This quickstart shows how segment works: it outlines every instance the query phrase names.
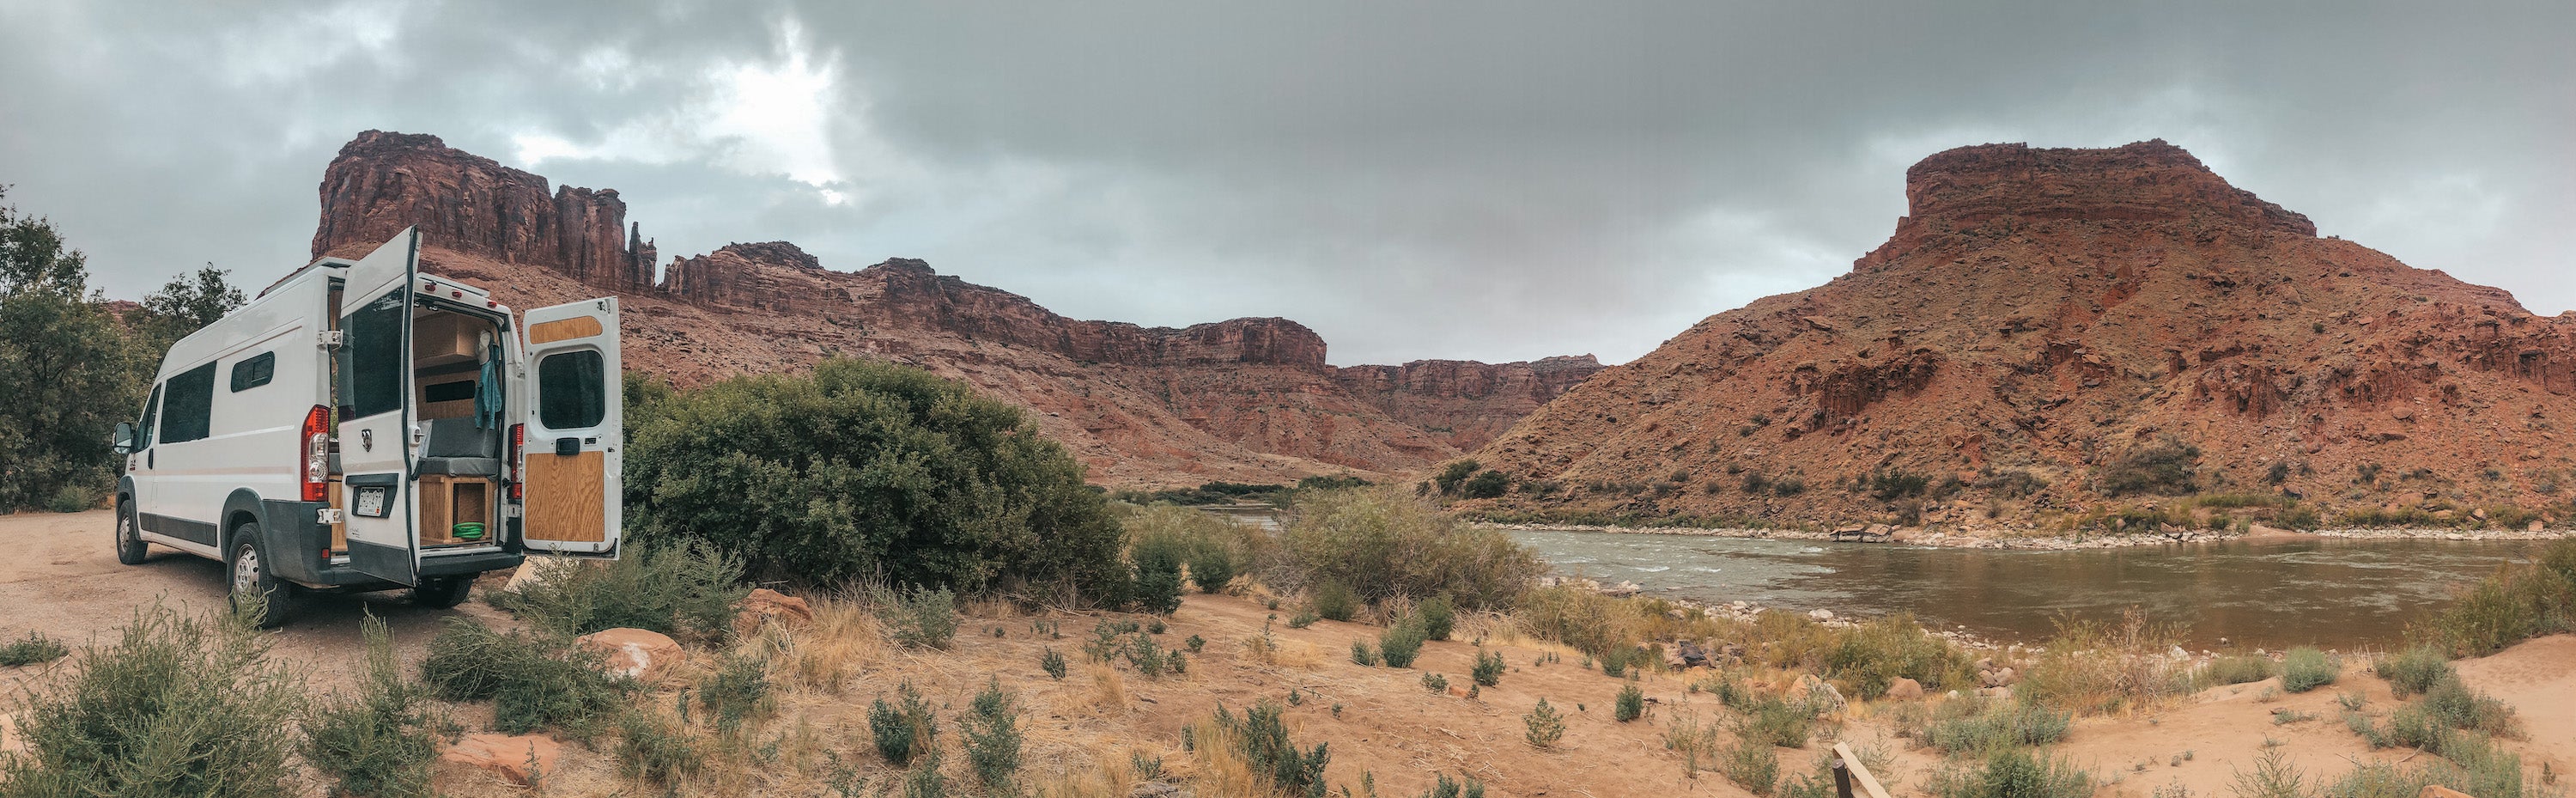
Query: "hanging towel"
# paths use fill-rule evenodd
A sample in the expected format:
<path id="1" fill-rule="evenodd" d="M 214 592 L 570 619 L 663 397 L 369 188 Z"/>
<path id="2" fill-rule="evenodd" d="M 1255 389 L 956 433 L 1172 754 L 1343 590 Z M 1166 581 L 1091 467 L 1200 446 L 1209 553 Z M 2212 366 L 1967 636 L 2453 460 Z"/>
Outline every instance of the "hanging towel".
<path id="1" fill-rule="evenodd" d="M 502 426 L 505 413 L 501 391 L 500 365 L 501 355 L 499 346 L 490 346 L 482 364 L 475 401 L 475 415 L 477 428 L 498 428 Z"/>

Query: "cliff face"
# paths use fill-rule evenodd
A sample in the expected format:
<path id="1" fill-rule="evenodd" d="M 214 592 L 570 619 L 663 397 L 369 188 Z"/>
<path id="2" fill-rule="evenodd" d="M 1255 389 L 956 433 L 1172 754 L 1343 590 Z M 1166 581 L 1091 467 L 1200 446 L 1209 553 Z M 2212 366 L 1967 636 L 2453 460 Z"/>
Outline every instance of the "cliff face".
<path id="1" fill-rule="evenodd" d="M 792 369 L 832 353 L 891 359 L 927 368 L 1028 408 L 1039 425 L 1089 464 L 1095 482 L 1142 485 L 1289 481 L 1308 475 L 1350 473 L 1384 480 L 1457 456 L 1600 367 L 1587 356 L 1498 365 L 1445 361 L 1337 370 L 1327 364 L 1325 341 L 1303 325 L 1281 318 L 1241 318 L 1174 329 L 1065 318 L 1022 296 L 938 274 L 923 261 L 895 258 L 854 272 L 832 271 L 790 242 L 736 243 L 700 256 L 675 258 L 657 282 L 652 244 L 640 243 L 615 192 L 565 187 L 549 198 L 544 178 L 446 147 L 435 137 L 370 131 L 345 146 L 325 175 L 315 254 L 360 255 L 408 224 L 426 231 L 428 269 L 485 285 L 506 303 L 526 309 L 611 292 L 624 296 L 628 366 L 693 384 L 741 373 Z"/>
<path id="2" fill-rule="evenodd" d="M 1899 507 L 1854 480 L 1892 472 L 1960 480 L 1924 517 L 1932 523 L 2028 524 L 2140 497 L 2109 498 L 2102 466 L 2143 445 L 2170 440 L 2195 446 L 2194 485 L 2211 492 L 2293 492 L 2334 511 L 2548 503 L 2570 473 L 2554 424 L 2576 416 L 2576 318 L 2532 316 L 2503 291 L 2416 269 L 2353 242 L 2317 238 L 2309 220 L 2231 186 L 2178 147 L 2150 141 L 2104 150 L 2033 149 L 2018 144 L 1966 147 L 1931 156 L 1908 171 L 1909 212 L 1890 239 L 1829 284 L 1709 317 L 1640 360 L 1602 371 L 1484 447 L 1477 458 L 1528 480 L 1564 486 L 1550 497 L 1519 493 L 1495 503 L 1509 509 L 1763 517 L 1782 522 L 1837 523 L 1889 518 Z M 1805 492 L 1747 491 L 1746 484 L 1796 477 Z"/>

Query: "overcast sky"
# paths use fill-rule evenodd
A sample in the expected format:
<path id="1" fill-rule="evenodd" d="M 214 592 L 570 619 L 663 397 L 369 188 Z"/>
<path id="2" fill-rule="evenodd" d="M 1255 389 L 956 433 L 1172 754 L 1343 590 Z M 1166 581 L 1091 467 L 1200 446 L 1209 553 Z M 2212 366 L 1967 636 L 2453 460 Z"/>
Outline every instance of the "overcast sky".
<path id="1" fill-rule="evenodd" d="M 1990 141 L 2098 147 L 2160 137 L 2186 147 L 2234 183 L 2411 264 L 2510 289 L 2537 313 L 2576 307 L 2576 2 L 2254 5 L 2127 9 L 2104 3 L 1581 2 L 763 3 L 265 2 L 136 3 L 0 0 L 0 176 L 10 203 L 60 224 L 110 297 L 133 298 L 207 260 L 253 289 L 307 259 L 321 171 L 342 143 L 365 128 L 424 133 L 567 184 L 619 189 L 666 259 L 739 241 L 792 240 L 842 271 L 901 255 L 1077 316 L 1173 326 L 1238 316 L 1288 316 L 1321 332 L 1337 365 L 1440 357 L 1507 361 L 1590 351 L 1613 363 L 1636 357 L 1708 314 L 1827 281 L 1885 238 L 1903 209 L 1903 168 L 1938 149 Z"/>

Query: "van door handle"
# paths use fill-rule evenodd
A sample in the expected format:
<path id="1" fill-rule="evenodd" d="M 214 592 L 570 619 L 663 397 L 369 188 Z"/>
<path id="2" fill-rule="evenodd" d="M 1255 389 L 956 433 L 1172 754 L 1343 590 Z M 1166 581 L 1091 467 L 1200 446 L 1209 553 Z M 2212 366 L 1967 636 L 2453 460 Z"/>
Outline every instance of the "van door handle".
<path id="1" fill-rule="evenodd" d="M 555 442 L 555 455 L 568 457 L 577 455 L 580 450 L 580 438 L 567 436 L 557 438 Z"/>

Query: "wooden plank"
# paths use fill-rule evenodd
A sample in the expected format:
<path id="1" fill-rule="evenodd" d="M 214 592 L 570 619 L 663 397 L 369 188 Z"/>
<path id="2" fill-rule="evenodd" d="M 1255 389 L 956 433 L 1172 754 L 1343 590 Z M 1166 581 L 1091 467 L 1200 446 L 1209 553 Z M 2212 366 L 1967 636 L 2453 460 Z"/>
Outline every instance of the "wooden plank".
<path id="1" fill-rule="evenodd" d="M 456 542 L 450 535 L 452 523 L 453 477 L 445 475 L 423 475 L 418 479 L 416 499 L 419 507 L 420 543 L 425 546 L 443 545 Z"/>
<path id="2" fill-rule="evenodd" d="M 528 338 L 531 345 L 602 335 L 603 327 L 596 317 L 582 316 L 540 323 L 529 327 Z"/>
<path id="3" fill-rule="evenodd" d="M 328 483 L 328 502 L 330 507 L 346 510 L 342 497 L 343 491 L 343 484 L 339 478 L 335 477 Z M 335 552 L 344 552 L 347 548 L 345 523 L 330 525 L 331 550 Z"/>
<path id="4" fill-rule="evenodd" d="M 526 455 L 524 535 L 527 539 L 593 543 L 605 541 L 604 452 L 584 451 L 568 457 L 545 452 L 529 451 Z"/>
<path id="5" fill-rule="evenodd" d="M 1845 742 L 1837 742 L 1832 749 L 1835 755 L 1844 762 L 1855 784 L 1859 789 L 1855 795 L 1870 798 L 1889 798 L 1889 794 Z"/>

